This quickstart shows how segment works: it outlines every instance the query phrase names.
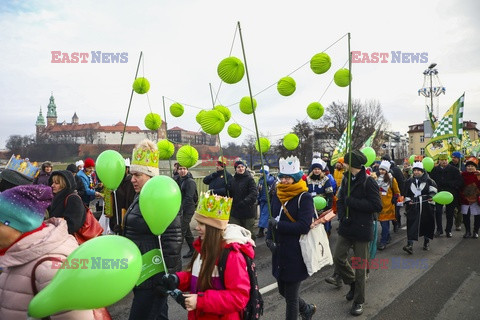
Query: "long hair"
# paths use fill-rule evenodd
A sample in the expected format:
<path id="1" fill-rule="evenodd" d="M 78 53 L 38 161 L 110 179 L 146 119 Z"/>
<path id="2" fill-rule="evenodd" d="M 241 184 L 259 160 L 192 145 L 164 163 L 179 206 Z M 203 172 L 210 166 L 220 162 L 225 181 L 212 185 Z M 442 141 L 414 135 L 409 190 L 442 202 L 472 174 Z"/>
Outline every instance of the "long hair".
<path id="1" fill-rule="evenodd" d="M 204 238 L 201 245 L 201 252 L 202 262 L 198 277 L 197 284 L 197 291 L 203 291 L 213 288 L 211 279 L 213 271 L 223 249 L 224 240 L 223 239 L 223 230 L 218 229 L 209 225 L 205 225 L 206 228 Z M 195 251 L 191 261 L 187 269 L 191 271 L 193 267 L 193 264 L 199 253 Z"/>

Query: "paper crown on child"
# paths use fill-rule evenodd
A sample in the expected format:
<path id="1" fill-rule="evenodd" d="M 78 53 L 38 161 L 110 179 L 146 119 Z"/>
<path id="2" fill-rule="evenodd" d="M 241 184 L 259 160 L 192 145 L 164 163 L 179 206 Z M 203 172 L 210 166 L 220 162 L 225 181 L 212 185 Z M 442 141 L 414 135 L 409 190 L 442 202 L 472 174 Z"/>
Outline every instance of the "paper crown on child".
<path id="1" fill-rule="evenodd" d="M 38 163 L 34 162 L 32 165 L 28 158 L 22 159 L 21 160 L 20 155 L 14 156 L 16 155 L 12 155 L 5 169 L 9 169 L 17 172 L 29 178 L 33 179 L 36 175 L 39 169 L 36 165 Z"/>
<path id="2" fill-rule="evenodd" d="M 286 175 L 292 175 L 297 174 L 300 170 L 300 163 L 299 159 L 295 156 L 290 156 L 285 159 L 280 157 L 279 162 L 279 170 L 281 174 Z"/>
<path id="3" fill-rule="evenodd" d="M 221 196 L 214 194 L 209 191 L 205 192 L 201 192 L 197 206 L 194 217 L 197 221 L 209 225 L 218 229 L 224 230 L 227 226 L 230 216 L 231 207 L 232 207 L 233 198 Z"/>
<path id="4" fill-rule="evenodd" d="M 138 145 L 133 149 L 131 162 L 130 169 L 131 172 L 140 172 L 153 177 L 159 175 L 159 171 L 158 167 L 159 163 L 159 152 L 155 144 L 148 140 L 144 140 Z"/>

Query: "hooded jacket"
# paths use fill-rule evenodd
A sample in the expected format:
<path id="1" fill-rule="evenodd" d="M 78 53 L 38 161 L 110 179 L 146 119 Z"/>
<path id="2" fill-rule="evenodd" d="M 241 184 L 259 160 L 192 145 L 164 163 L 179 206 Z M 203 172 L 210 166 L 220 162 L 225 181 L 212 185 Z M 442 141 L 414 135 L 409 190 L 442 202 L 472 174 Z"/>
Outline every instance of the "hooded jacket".
<path id="1" fill-rule="evenodd" d="M 228 188 L 230 195 L 233 199 L 231 212 L 231 216 L 238 219 L 243 219 L 254 218 L 256 215 L 256 203 L 258 191 L 255 182 L 253 178 L 246 170 L 243 174 L 236 173 L 233 178 L 229 183 Z"/>
<path id="2" fill-rule="evenodd" d="M 4 269 L 0 276 L 0 319 L 7 319 L 11 320 L 22 319 L 27 319 L 27 312 L 28 306 L 34 295 L 31 283 L 31 276 L 32 270 L 37 261 L 44 257 L 53 257 L 64 259 L 78 247 L 77 241 L 67 233 L 67 224 L 63 219 L 55 218 L 45 221 L 46 227 L 31 234 L 21 239 L 15 243 L 6 251 L 4 255 L 0 255 L 0 264 Z M 36 278 L 36 286 L 39 291 L 48 285 L 56 273 L 58 269 L 52 268 L 52 261 L 45 261 L 38 265 L 35 272 Z M 86 320 L 93 319 L 93 310 L 83 310 L 81 311 L 75 311 L 63 312 L 49 317 L 53 320 Z"/>
<path id="3" fill-rule="evenodd" d="M 66 182 L 66 187 L 55 195 L 50 206 L 48 207 L 49 217 L 64 218 L 67 222 L 68 228 L 68 232 L 72 234 L 79 230 L 84 224 L 86 216 L 86 209 L 80 197 L 76 191 L 76 184 L 72 172 L 65 170 L 54 171 L 51 176 L 49 182 L 51 186 L 53 176 L 58 175 L 63 177 Z"/>
<path id="4" fill-rule="evenodd" d="M 232 248 L 227 258 L 224 274 L 224 284 L 220 282 L 218 270 L 216 265 L 212 275 L 212 284 L 213 288 L 202 292 L 197 292 L 197 280 L 201 265 L 201 257 L 198 253 L 191 272 L 186 271 L 178 272 L 179 282 L 179 289 L 184 292 L 197 293 L 197 309 L 188 312 L 188 320 L 207 320 L 211 319 L 236 320 L 241 320 L 241 312 L 248 302 L 250 293 L 250 282 L 246 266 L 246 262 L 242 252 L 252 259 L 254 258 L 254 243 L 251 239 L 249 231 L 237 225 L 228 225 L 224 233 L 224 237 L 225 243 L 224 248 Z M 194 249 L 200 253 L 201 249 L 201 240 L 199 237 L 194 243 Z"/>

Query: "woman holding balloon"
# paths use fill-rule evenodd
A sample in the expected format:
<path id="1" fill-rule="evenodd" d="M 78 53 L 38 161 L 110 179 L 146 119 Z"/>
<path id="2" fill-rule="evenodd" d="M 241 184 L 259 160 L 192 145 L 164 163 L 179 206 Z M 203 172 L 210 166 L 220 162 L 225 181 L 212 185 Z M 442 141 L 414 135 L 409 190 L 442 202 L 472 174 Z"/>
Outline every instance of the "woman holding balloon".
<path id="1" fill-rule="evenodd" d="M 169 272 L 180 271 L 181 265 L 180 251 L 182 243 L 180 217 L 175 216 L 172 223 L 168 222 L 168 227 L 163 228 L 162 232 L 152 232 L 152 224 L 162 224 L 162 207 L 157 206 L 151 210 L 143 211 L 139 201 L 142 196 L 141 192 L 145 185 L 151 178 L 159 175 L 158 162 L 152 159 L 159 159 L 157 147 L 152 141 L 146 139 L 139 143 L 133 151 L 130 171 L 132 175 L 132 183 L 136 193 L 134 200 L 125 214 L 123 235 L 134 242 L 139 248 L 142 255 L 152 250 L 160 248 L 159 234 L 161 234 L 161 241 L 164 260 Z M 168 296 L 159 294 L 155 289 L 161 281 L 162 273 L 158 273 L 144 281 L 133 289 L 134 296 L 129 318 L 130 320 L 137 319 L 168 319 L 168 309 L 167 300 Z M 155 199 L 145 199 L 145 201 L 154 203 Z M 153 213 L 156 219 L 152 220 L 148 219 Z M 170 192 L 165 187 L 161 192 Z M 177 184 L 172 179 L 168 178 L 175 185 Z M 177 207 L 175 214 L 179 211 Z"/>

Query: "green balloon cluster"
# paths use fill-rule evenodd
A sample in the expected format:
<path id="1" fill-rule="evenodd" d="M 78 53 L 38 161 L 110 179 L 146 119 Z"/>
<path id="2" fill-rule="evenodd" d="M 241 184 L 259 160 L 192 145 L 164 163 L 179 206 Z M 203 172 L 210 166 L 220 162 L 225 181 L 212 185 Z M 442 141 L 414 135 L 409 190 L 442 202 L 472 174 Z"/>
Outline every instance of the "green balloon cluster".
<path id="1" fill-rule="evenodd" d="M 148 92 L 150 88 L 150 84 L 148 80 L 145 78 L 142 77 L 135 79 L 133 84 L 132 86 L 134 91 L 139 94 L 144 94 Z"/>
<path id="2" fill-rule="evenodd" d="M 340 87 L 345 87 L 349 85 L 352 79 L 351 75 L 348 69 L 342 68 L 343 69 L 339 69 L 334 75 L 334 83 Z"/>
<path id="3" fill-rule="evenodd" d="M 296 88 L 296 83 L 294 79 L 288 76 L 280 79 L 277 84 L 277 89 L 280 94 L 284 96 L 289 96 L 293 94 L 295 92 Z"/>
<path id="4" fill-rule="evenodd" d="M 238 82 L 242 80 L 243 76 L 244 76 L 245 70 L 243 62 L 239 59 L 235 57 L 229 57 L 222 60 L 219 64 L 217 68 L 217 73 L 221 80 L 229 84 L 233 84 Z"/>
<path id="5" fill-rule="evenodd" d="M 227 122 L 230 120 L 231 116 L 231 110 L 226 107 L 222 105 L 218 105 L 214 107 L 214 110 L 216 110 L 222 113 L 224 117 L 224 121 Z"/>
<path id="6" fill-rule="evenodd" d="M 290 133 L 285 136 L 283 140 L 283 144 L 286 149 L 290 151 L 294 150 L 298 147 L 299 143 L 299 139 L 297 135 L 292 133 Z"/>
<path id="7" fill-rule="evenodd" d="M 182 166 L 185 167 L 189 168 L 193 166 L 197 163 L 199 156 L 198 151 L 193 147 L 189 145 L 185 145 L 180 148 L 177 152 L 176 158 L 178 163 Z"/>
<path id="8" fill-rule="evenodd" d="M 240 136 L 242 132 L 242 130 L 241 126 L 235 123 L 229 125 L 227 131 L 230 137 L 235 138 L 236 138 Z"/>
<path id="9" fill-rule="evenodd" d="M 446 205 L 450 204 L 453 200 L 454 198 L 452 194 L 450 192 L 446 191 L 443 191 L 439 192 L 431 199 L 435 202 L 442 205 Z"/>
<path id="10" fill-rule="evenodd" d="M 322 117 L 324 113 L 324 107 L 318 102 L 312 102 L 314 103 L 310 103 L 307 108 L 307 114 L 311 119 L 316 120 Z"/>
<path id="11" fill-rule="evenodd" d="M 312 71 L 317 74 L 322 74 L 326 72 L 330 69 L 331 65 L 331 60 L 329 55 L 325 53 L 320 53 L 316 54 L 311 58 L 310 62 L 310 66 Z"/>
<path id="12" fill-rule="evenodd" d="M 216 135 L 220 133 L 223 129 L 225 125 L 225 118 L 223 114 L 219 111 L 215 110 L 209 110 L 211 111 L 206 111 L 201 118 L 201 119 L 200 123 L 203 130 L 205 132 L 212 135 Z"/>
<path id="13" fill-rule="evenodd" d="M 170 107 L 170 111 L 171 115 L 175 117 L 179 117 L 183 115 L 184 111 L 184 106 L 179 103 L 173 103 Z"/>
<path id="14" fill-rule="evenodd" d="M 259 153 L 261 149 L 261 153 L 265 153 L 269 151 L 271 145 L 269 140 L 267 138 L 263 137 L 260 138 L 260 139 L 256 141 L 255 146 L 256 149 Z"/>
<path id="15" fill-rule="evenodd" d="M 367 167 L 371 165 L 375 160 L 376 158 L 376 154 L 375 150 L 371 147 L 366 147 L 361 149 L 361 152 L 366 156 L 367 160 L 366 164 L 364 165 Z"/>
<path id="16" fill-rule="evenodd" d="M 255 109 L 256 109 L 257 105 L 257 103 L 255 99 L 253 97 L 253 109 L 252 106 L 252 101 L 249 96 L 248 96 L 241 98 L 239 105 L 241 112 L 243 112 L 245 114 L 252 114 Z"/>
<path id="17" fill-rule="evenodd" d="M 145 126 L 150 130 L 156 131 L 161 126 L 162 122 L 162 120 L 159 114 L 154 113 L 150 113 L 146 115 L 144 121 Z"/>
<path id="18" fill-rule="evenodd" d="M 321 196 L 316 196 L 312 199 L 314 200 L 314 205 L 317 210 L 322 210 L 326 207 L 327 203 L 326 199 Z"/>
<path id="19" fill-rule="evenodd" d="M 171 158 L 175 151 L 175 149 L 174 144 L 167 140 L 168 139 L 165 139 L 158 141 L 157 145 L 159 153 L 159 159 L 166 160 Z"/>
<path id="20" fill-rule="evenodd" d="M 98 156 L 96 160 L 95 171 L 97 172 L 98 176 L 107 189 L 116 190 L 122 181 L 125 175 L 125 161 L 121 154 L 116 151 L 112 150 L 105 150 Z"/>

